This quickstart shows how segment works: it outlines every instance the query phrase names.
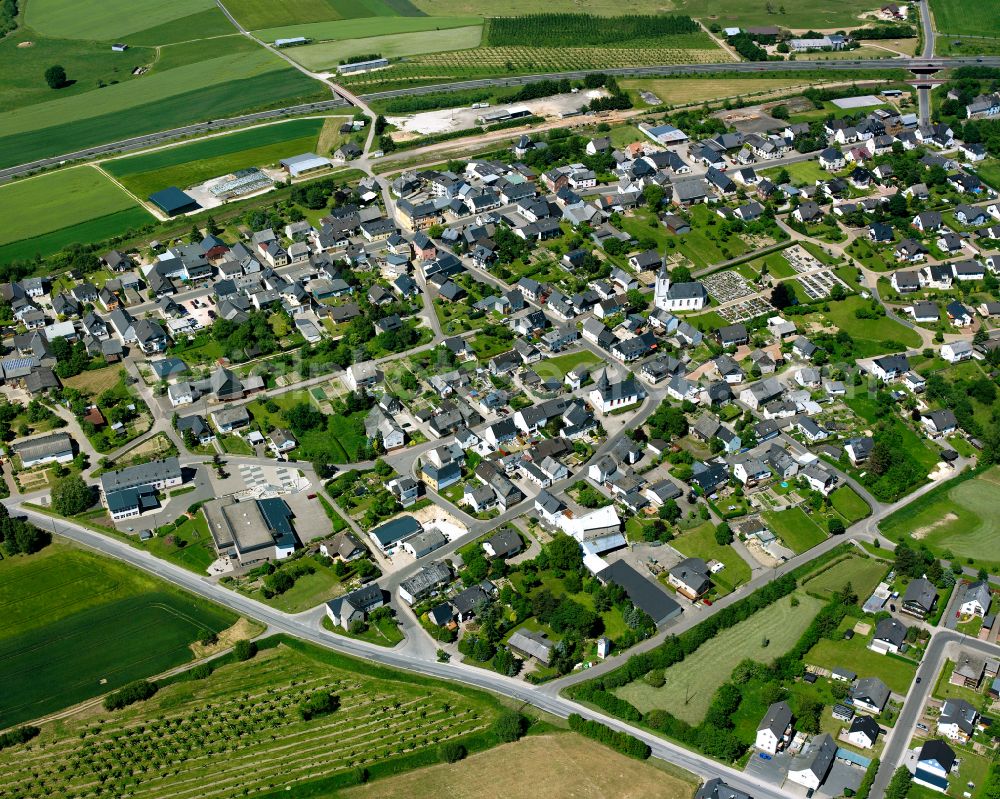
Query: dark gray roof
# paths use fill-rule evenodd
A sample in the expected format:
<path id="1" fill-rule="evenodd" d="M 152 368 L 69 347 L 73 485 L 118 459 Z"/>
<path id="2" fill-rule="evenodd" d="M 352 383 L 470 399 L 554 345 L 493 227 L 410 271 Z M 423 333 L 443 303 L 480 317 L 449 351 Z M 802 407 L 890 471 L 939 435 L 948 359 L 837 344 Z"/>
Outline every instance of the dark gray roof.
<path id="1" fill-rule="evenodd" d="M 681 606 L 652 582 L 646 579 L 627 563 L 619 560 L 597 573 L 597 578 L 606 583 L 612 582 L 621 587 L 634 605 L 646 612 L 658 625 L 681 612 Z"/>

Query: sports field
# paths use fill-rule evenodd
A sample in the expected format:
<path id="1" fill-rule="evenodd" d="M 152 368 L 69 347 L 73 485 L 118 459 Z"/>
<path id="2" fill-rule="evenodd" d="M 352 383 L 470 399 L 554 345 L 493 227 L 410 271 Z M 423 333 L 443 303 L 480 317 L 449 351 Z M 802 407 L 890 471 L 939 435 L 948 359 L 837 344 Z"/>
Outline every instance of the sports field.
<path id="1" fill-rule="evenodd" d="M 1000 505 L 1000 467 L 994 467 L 977 476 L 950 486 L 945 485 L 894 513 L 880 523 L 881 532 L 889 538 L 924 544 L 939 552 L 946 549 L 961 557 L 991 562 L 1000 562 L 997 545 L 1000 535 L 1000 520 L 997 515 L 997 509 Z"/>
<path id="2" fill-rule="evenodd" d="M 378 37 L 397 34 L 481 25 L 483 21 L 482 17 L 476 16 L 450 17 L 372 17 L 298 25 L 287 25 L 254 32 L 264 41 L 272 41 L 276 39 L 303 36 L 318 42 L 323 41 L 339 41 L 362 38 Z"/>
<path id="3" fill-rule="evenodd" d="M 641 679 L 613 691 L 644 712 L 654 708 L 662 709 L 692 724 L 700 723 L 717 689 L 726 681 L 737 664 L 747 658 L 762 662 L 769 662 L 788 651 L 798 640 L 822 605 L 821 600 L 797 592 L 798 605 L 792 608 L 790 595 L 739 624 L 720 633 L 697 649 L 694 653 L 665 671 L 666 683 L 662 688 L 654 688 Z"/>
<path id="4" fill-rule="evenodd" d="M 942 34 L 968 34 L 990 36 L 1000 36 L 1000 0 L 984 0 L 980 3 L 976 3 L 974 12 L 969 4 L 963 0 L 929 0 L 934 22 L 935 30 Z"/>
<path id="5" fill-rule="evenodd" d="M 0 779 L 5 795 L 36 795 L 34 787 L 43 781 L 52 796 L 90 795 L 89 785 L 110 781 L 112 795 L 128 795 L 142 799 L 174 797 L 221 799 L 249 795 L 314 797 L 334 795 L 341 786 L 353 784 L 356 768 L 367 767 L 373 778 L 438 760 L 439 746 L 449 740 L 462 741 L 472 752 L 495 742 L 488 730 L 499 708 L 495 700 L 480 693 L 376 667 L 296 642 L 267 647 L 249 662 L 224 665 L 205 679 L 184 681 L 162 687 L 154 697 L 117 712 L 100 714 L 100 722 L 85 714 L 44 726 L 28 754 L 22 746 L 0 751 Z M 298 703 L 322 690 L 339 698 L 339 708 L 306 721 L 298 713 Z"/>
<path id="6" fill-rule="evenodd" d="M 115 562 L 63 544 L 53 544 L 33 557 L 0 560 L 0 613 L 6 621 L 0 633 L 0 681 L 6 687 L 0 695 L 0 726 L 5 727 L 38 717 L 89 698 L 136 679 L 155 674 L 192 659 L 189 644 L 198 639 L 202 630 L 221 631 L 235 622 L 236 617 L 224 609 L 203 602 Z"/>
<path id="7" fill-rule="evenodd" d="M 220 176 L 242 168 L 276 164 L 280 159 L 315 150 L 319 133 L 323 126 L 324 119 L 300 119 L 215 137 L 156 151 L 143 155 L 115 159 L 104 163 L 101 167 L 119 179 L 131 191 L 140 197 L 147 197 L 153 192 L 168 186 L 188 187 L 214 177 Z"/>
<path id="8" fill-rule="evenodd" d="M 0 186 L 0 218 L 4 219 L 4 224 L 0 230 L 0 245 L 34 237 L 136 207 L 134 200 L 97 170 L 87 165 L 41 175 Z"/>
<path id="9" fill-rule="evenodd" d="M 828 536 L 805 513 L 800 507 L 780 511 L 763 513 L 763 519 L 773 533 L 781 539 L 783 543 L 797 554 L 805 551 L 822 542 Z"/>
<path id="10" fill-rule="evenodd" d="M 802 584 L 807 591 L 829 597 L 840 590 L 849 582 L 862 604 L 871 594 L 888 571 L 888 564 L 872 558 L 848 557 L 821 571 L 814 577 L 807 577 Z"/>
<path id="11" fill-rule="evenodd" d="M 576 799 L 688 799 L 692 791 L 691 781 L 685 781 L 650 764 L 634 760 L 573 733 L 527 737 L 516 743 L 504 745 L 454 764 L 440 764 L 344 791 L 342 795 L 347 799 L 409 799 L 415 797 L 447 796 L 451 799 L 536 799 L 540 797 L 572 797 Z M 592 764 L 600 762 L 600 769 L 594 769 Z"/>
<path id="12" fill-rule="evenodd" d="M 31 0 L 25 4 L 25 20 L 27 25 L 43 35 L 71 39 L 111 41 L 203 11 L 214 6 L 213 0 L 172 0 L 168 3 L 157 0 Z M 188 38 L 197 38 L 201 34 L 194 29 Z"/>
<path id="13" fill-rule="evenodd" d="M 475 25 L 439 30 L 422 31 L 340 41 L 334 41 L 292 48 L 287 51 L 295 61 L 312 70 L 335 68 L 340 61 L 356 56 L 377 53 L 386 58 L 460 50 L 478 47 L 482 36 L 482 25 Z"/>

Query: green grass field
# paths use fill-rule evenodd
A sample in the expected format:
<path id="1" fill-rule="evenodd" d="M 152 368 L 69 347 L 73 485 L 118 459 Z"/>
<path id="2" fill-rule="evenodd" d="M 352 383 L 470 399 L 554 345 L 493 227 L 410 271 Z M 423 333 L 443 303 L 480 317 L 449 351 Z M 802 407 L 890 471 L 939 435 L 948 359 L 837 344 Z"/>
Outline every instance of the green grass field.
<path id="1" fill-rule="evenodd" d="M 975 6 L 978 10 L 972 13 L 972 7 L 960 0 L 929 0 L 936 30 L 942 34 L 968 34 L 990 36 L 1000 35 L 1000 2 L 996 0 L 984 0 L 983 4 Z"/>
<path id="2" fill-rule="evenodd" d="M 141 78 L 77 94 L 50 93 L 52 99 L 0 114 L 0 164 L 20 163 L 40 157 L 70 152 L 80 147 L 208 119 L 280 103 L 289 104 L 320 95 L 320 85 L 285 64 L 274 55 L 238 36 L 192 44 L 176 45 L 165 49 L 158 66 Z"/>
<path id="3" fill-rule="evenodd" d="M 363 38 L 379 37 L 398 34 L 483 25 L 483 17 L 475 16 L 445 17 L 372 17 L 326 22 L 319 22 L 303 25 L 288 25 L 256 31 L 257 36 L 265 41 L 303 36 L 317 42 L 326 41 L 340 41 Z"/>
<path id="4" fill-rule="evenodd" d="M 916 668 L 914 664 L 900 658 L 871 651 L 867 648 L 868 636 L 855 635 L 852 639 L 833 640 L 825 638 L 820 640 L 805 656 L 805 662 L 814 665 L 829 669 L 837 667 L 847 668 L 864 677 L 876 677 L 882 680 L 893 692 L 905 694 L 915 674 Z M 849 620 L 846 626 L 853 626 L 853 620 Z"/>
<path id="5" fill-rule="evenodd" d="M 145 197 L 166 186 L 189 187 L 205 180 L 227 174 L 242 168 L 277 164 L 280 159 L 305 152 L 315 151 L 319 133 L 323 125 L 323 119 L 303 119 L 194 142 L 140 156 L 128 157 L 108 162 L 102 165 L 109 173 L 120 179 L 123 185 L 140 197 Z"/>
<path id="6" fill-rule="evenodd" d="M 395 34 L 366 38 L 328 42 L 288 49 L 288 53 L 295 61 L 312 70 L 335 68 L 340 61 L 353 57 L 377 52 L 386 58 L 442 52 L 448 52 L 478 47 L 482 36 L 482 25 L 463 27 Z"/>
<path id="7" fill-rule="evenodd" d="M 536 373 L 543 377 L 556 376 L 561 378 L 578 366 L 584 365 L 593 366 L 601 363 L 600 359 L 588 350 L 584 349 L 579 351 L 545 359 L 534 366 Z"/>
<path id="8" fill-rule="evenodd" d="M 102 712 L 100 721 L 85 715 L 46 725 L 29 749 L 15 747 L 0 752 L 0 780 L 9 796 L 35 795 L 31 785 L 43 780 L 55 796 L 78 796 L 91 792 L 86 786 L 109 781 L 116 789 L 144 799 L 198 795 L 199 799 L 225 799 L 243 795 L 311 797 L 329 796 L 353 781 L 354 770 L 366 766 L 373 778 L 438 761 L 438 745 L 449 740 L 461 741 L 471 752 L 496 743 L 488 729 L 499 710 L 498 702 L 482 693 L 377 667 L 293 640 L 260 651 L 251 662 L 224 664 L 206 679 L 179 681 L 164 687 L 152 698 L 111 714 Z M 339 708 L 304 722 L 298 711 L 299 702 L 321 690 L 337 695 Z M 43 757 L 34 753 L 44 747 Z"/>
<path id="9" fill-rule="evenodd" d="M 0 562 L 0 604 L 6 623 L 0 637 L 0 679 L 6 687 L 0 699 L 0 725 L 5 727 L 34 718 L 84 700 L 135 679 L 155 674 L 192 659 L 190 645 L 204 629 L 220 631 L 235 622 L 235 615 L 194 598 L 120 564 L 65 545 L 54 544 L 30 558 L 12 558 Z"/>
<path id="10" fill-rule="evenodd" d="M 778 173 L 783 169 L 788 172 L 791 183 L 796 186 L 814 186 L 817 180 L 824 180 L 829 179 L 831 173 L 823 169 L 815 159 L 789 164 L 783 167 L 762 170 L 761 174 L 773 180 Z"/>
<path id="11" fill-rule="evenodd" d="M 0 246 L 0 264 L 5 264 L 17 260 L 31 260 L 37 255 L 43 257 L 53 254 L 74 243 L 97 242 L 137 229 L 156 220 L 144 209 L 136 206 L 47 233 Z"/>
<path id="12" fill-rule="evenodd" d="M 833 506 L 850 524 L 865 518 L 871 513 L 871 509 L 862 497 L 849 485 L 844 485 L 830 493 L 830 499 Z"/>
<path id="13" fill-rule="evenodd" d="M 823 314 L 837 327 L 852 336 L 856 345 L 866 347 L 866 354 L 877 352 L 887 352 L 886 342 L 895 342 L 909 348 L 920 347 L 921 340 L 919 335 L 913 330 L 887 317 L 876 319 L 860 319 L 855 316 L 855 310 L 866 306 L 868 302 L 858 296 L 851 296 L 839 302 L 830 303 L 830 311 Z M 869 348 L 874 348 L 874 352 L 867 352 Z"/>
<path id="14" fill-rule="evenodd" d="M 862 604 L 868 598 L 888 571 L 888 564 L 871 558 L 849 557 L 820 572 L 816 576 L 803 580 L 803 587 L 808 591 L 829 597 L 843 588 L 846 583 L 850 583 Z"/>
<path id="15" fill-rule="evenodd" d="M 158 0 L 31 0 L 26 4 L 25 21 L 28 26 L 47 36 L 75 39 L 110 41 L 204 11 L 214 6 L 213 0 L 172 0 L 169 4 Z M 188 38 L 196 38 L 200 33 L 193 30 Z"/>
<path id="16" fill-rule="evenodd" d="M 404 16 L 423 16 L 421 12 L 407 0 L 227 0 L 226 7 L 246 28 L 255 30 L 268 29 L 284 26 L 362 18 Z"/>
<path id="17" fill-rule="evenodd" d="M 712 580 L 720 594 L 730 592 L 751 578 L 751 568 L 731 546 L 720 546 L 716 541 L 714 535 L 714 524 L 707 522 L 680 534 L 670 544 L 685 556 L 702 558 L 706 561 L 716 560 L 724 564 L 725 568 L 712 575 Z"/>
<path id="18" fill-rule="evenodd" d="M 1000 467 L 994 467 L 980 475 L 934 492 L 897 511 L 880 523 L 882 533 L 895 540 L 909 540 L 928 545 L 935 550 L 948 549 L 959 556 L 990 562 L 998 562 L 996 543 L 1000 534 L 1000 524 L 995 511 L 1000 501 Z"/>
<path id="19" fill-rule="evenodd" d="M 798 640 L 822 605 L 821 601 L 807 595 L 794 594 L 800 602 L 796 607 L 791 607 L 791 596 L 784 598 L 739 624 L 720 633 L 697 649 L 694 653 L 665 671 L 666 683 L 661 689 L 653 688 L 643 680 L 638 680 L 615 690 L 616 694 L 644 712 L 654 708 L 663 709 L 694 725 L 701 721 L 716 691 L 727 679 L 737 664 L 747 658 L 766 663 L 788 651 Z M 765 648 L 762 644 L 765 639 L 769 642 Z"/>
<path id="20" fill-rule="evenodd" d="M 0 245 L 34 237 L 77 225 L 117 212 L 137 207 L 131 197 L 94 168 L 83 166 L 41 175 L 0 186 L 0 214 L 6 221 L 0 233 Z"/>
<path id="21" fill-rule="evenodd" d="M 804 512 L 800 507 L 774 512 L 767 512 L 763 514 L 764 520 L 775 535 L 782 539 L 783 543 L 798 554 L 809 549 L 825 540 L 827 536 Z"/>

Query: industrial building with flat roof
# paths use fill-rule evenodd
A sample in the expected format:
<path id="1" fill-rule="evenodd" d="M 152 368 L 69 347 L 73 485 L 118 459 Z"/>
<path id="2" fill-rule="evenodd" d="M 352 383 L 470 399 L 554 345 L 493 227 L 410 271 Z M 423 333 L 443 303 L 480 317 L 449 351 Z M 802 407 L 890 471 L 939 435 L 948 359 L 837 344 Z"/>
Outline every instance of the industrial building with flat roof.
<path id="1" fill-rule="evenodd" d="M 158 207 L 166 216 L 174 216 L 198 210 L 201 206 L 196 200 L 176 187 L 168 187 L 149 196 L 148 200 Z"/>
<path id="2" fill-rule="evenodd" d="M 240 502 L 232 496 L 209 501 L 201 507 L 218 553 L 234 558 L 244 565 L 270 560 L 280 560 L 292 554 L 298 543 L 291 521 L 293 514 L 285 501 L 279 498 L 248 500 Z"/>

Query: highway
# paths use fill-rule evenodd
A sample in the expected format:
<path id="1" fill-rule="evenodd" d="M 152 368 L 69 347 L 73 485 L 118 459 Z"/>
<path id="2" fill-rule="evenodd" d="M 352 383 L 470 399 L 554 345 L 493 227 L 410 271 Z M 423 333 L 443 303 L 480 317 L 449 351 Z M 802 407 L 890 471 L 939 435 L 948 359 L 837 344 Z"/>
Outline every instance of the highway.
<path id="1" fill-rule="evenodd" d="M 543 693 L 530 684 L 502 676 L 490 671 L 452 662 L 440 663 L 409 652 L 406 644 L 389 649 L 331 634 L 320 626 L 320 616 L 313 611 L 295 615 L 286 614 L 242 595 L 118 540 L 97 533 L 72 523 L 54 519 L 25 508 L 16 508 L 34 524 L 97 551 L 132 565 L 204 598 L 221 604 L 240 614 L 264 622 L 271 634 L 286 633 L 314 644 L 368 661 L 466 685 L 506 696 L 562 718 L 575 713 L 629 733 L 646 742 L 651 748 L 655 757 L 670 762 L 703 778 L 717 776 L 758 799 L 787 799 L 792 795 L 696 753 L 627 724 L 593 711 L 564 698 Z"/>
<path id="2" fill-rule="evenodd" d="M 357 96 L 326 80 L 320 81 L 342 96 L 330 100 L 269 110 L 225 119 L 213 120 L 108 143 L 26 163 L 0 169 L 0 181 L 67 162 L 143 149 L 186 136 L 209 133 L 262 121 L 347 107 L 352 101 L 363 109 L 372 101 L 405 96 L 502 86 L 516 86 L 543 80 L 578 79 L 599 72 L 620 77 L 642 77 L 725 73 L 778 72 L 808 71 L 817 69 L 837 71 L 907 69 L 913 66 L 926 66 L 928 58 L 888 58 L 862 60 L 746 62 L 725 62 L 709 64 L 688 64 L 573 71 L 470 80 L 409 87 Z M 934 59 L 933 64 L 943 69 L 978 63 L 990 66 L 1000 66 L 1000 56 L 986 56 L 981 58 L 970 57 Z M 933 43 L 933 38 L 925 34 L 925 40 Z M 275 50 L 286 61 L 287 56 Z M 369 146 L 373 134 L 369 133 Z"/>
<path id="3" fill-rule="evenodd" d="M 246 126 L 253 123 L 297 115 L 324 112 L 349 106 L 346 101 L 338 97 L 334 99 L 253 113 L 230 118 L 211 120 L 95 146 L 68 153 L 23 164 L 0 169 L 0 181 L 5 181 L 17 176 L 69 162 L 145 149 L 184 137 L 218 132 L 229 128 Z"/>
<path id="4" fill-rule="evenodd" d="M 918 0 L 923 40 L 923 46 L 921 54 L 923 59 L 932 59 L 935 43 L 935 36 L 929 6 L 929 0 Z M 930 88 L 918 86 L 919 124 L 924 125 L 930 124 L 931 118 Z"/>

